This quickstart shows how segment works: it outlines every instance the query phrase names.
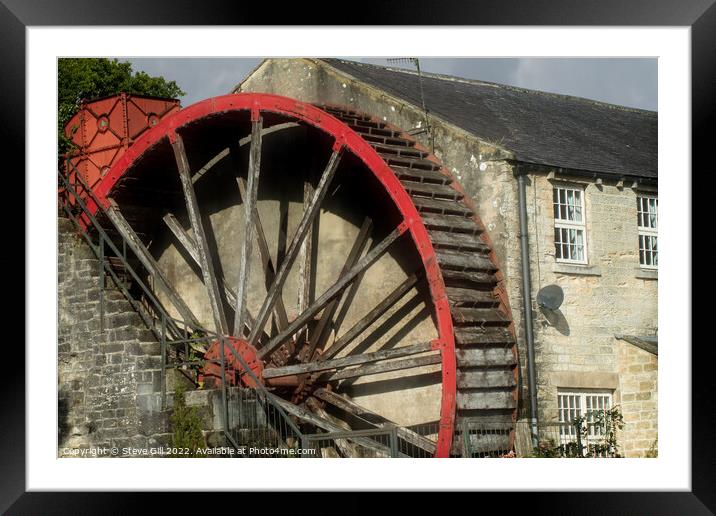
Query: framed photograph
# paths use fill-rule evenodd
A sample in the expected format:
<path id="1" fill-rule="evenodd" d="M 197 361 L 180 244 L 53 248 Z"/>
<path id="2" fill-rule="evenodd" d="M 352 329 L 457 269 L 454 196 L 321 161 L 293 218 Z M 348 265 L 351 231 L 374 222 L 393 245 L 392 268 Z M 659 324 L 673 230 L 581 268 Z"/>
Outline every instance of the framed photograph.
<path id="1" fill-rule="evenodd" d="M 712 513 L 713 449 L 707 418 L 713 406 L 703 370 L 712 351 L 691 350 L 691 168 L 706 157 L 705 130 L 713 120 L 715 7 L 695 1 L 677 12 L 602 4 L 575 8 L 555 2 L 480 11 L 473 5 L 456 7 L 429 21 L 417 5 L 406 19 L 387 6 L 378 12 L 382 26 L 342 27 L 320 14 L 320 26 L 240 26 L 259 19 L 223 5 L 202 9 L 152 3 L 140 15 L 116 6 L 4 2 L 0 9 L 6 42 L 2 49 L 8 81 L 3 110 L 8 132 L 8 149 L 25 149 L 27 333 L 24 376 L 9 382 L 8 419 L 27 423 L 4 428 L 2 508 L 12 514 L 86 509 L 106 505 L 130 509 L 126 491 L 533 491 L 523 504 L 557 496 L 565 512 Z M 69 494 L 65 491 L 118 491 L 112 495 Z"/>

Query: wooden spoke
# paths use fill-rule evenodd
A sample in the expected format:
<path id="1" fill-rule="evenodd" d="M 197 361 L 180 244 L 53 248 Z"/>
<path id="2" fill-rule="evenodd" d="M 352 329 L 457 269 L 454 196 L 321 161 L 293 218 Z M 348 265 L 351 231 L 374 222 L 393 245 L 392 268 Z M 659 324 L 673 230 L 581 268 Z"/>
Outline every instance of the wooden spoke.
<path id="1" fill-rule="evenodd" d="M 359 274 L 348 289 L 343 297 L 343 301 L 339 310 L 333 321 L 333 330 L 334 335 L 338 335 L 340 329 L 360 288 L 361 283 L 366 273 L 364 272 Z"/>
<path id="2" fill-rule="evenodd" d="M 310 398 L 306 400 L 306 407 L 317 416 L 325 420 L 334 423 L 337 427 L 345 426 L 344 430 L 350 431 L 350 427 L 344 422 L 330 415 L 315 399 Z M 355 446 L 345 439 L 334 439 L 337 448 L 340 450 L 344 457 L 356 457 L 358 454 Z"/>
<path id="3" fill-rule="evenodd" d="M 257 208 L 253 216 L 255 224 L 256 235 L 267 287 L 268 289 L 275 277 L 275 270 L 270 253 L 268 244 Z M 279 331 L 288 325 L 288 319 L 283 301 L 279 295 L 275 305 L 275 312 Z M 242 199 L 246 199 L 247 192 L 244 178 L 238 177 L 237 181 Z"/>
<path id="4" fill-rule="evenodd" d="M 287 326 L 284 330 L 274 337 L 265 345 L 258 350 L 259 358 L 263 358 L 271 354 L 284 342 L 298 331 L 331 300 L 349 286 L 356 276 L 366 270 L 386 252 L 391 244 L 405 231 L 402 225 L 393 231 L 361 259 L 349 272 L 345 274 L 322 294 L 312 305 Z M 260 320 L 257 316 L 257 324 L 254 328 L 260 327 Z"/>
<path id="5" fill-rule="evenodd" d="M 318 233 L 318 224 L 311 223 L 309 231 L 309 238 L 305 238 L 301 244 L 299 256 L 298 292 L 297 313 L 301 313 L 307 309 L 314 300 L 315 296 L 315 284 L 313 281 L 315 273 L 313 269 L 313 252 L 314 244 L 317 245 Z M 311 200 L 316 193 L 309 176 L 305 178 L 304 184 L 303 199 L 304 211 L 310 204 Z"/>
<path id="6" fill-rule="evenodd" d="M 233 333 L 234 337 L 242 337 L 245 325 L 247 293 L 250 274 L 250 260 L 253 237 L 255 208 L 257 197 L 260 170 L 262 135 L 262 118 L 252 122 L 252 132 L 249 159 L 247 193 L 243 201 L 245 209 L 244 238 L 240 251 L 238 285 L 236 290 L 237 298 Z M 256 334 L 263 330 L 263 325 L 257 329 Z"/>
<path id="7" fill-rule="evenodd" d="M 436 444 L 429 439 L 409 429 L 400 427 L 396 424 L 380 415 L 365 408 L 354 402 L 344 395 L 322 388 L 320 388 L 312 393 L 313 396 L 334 406 L 370 424 L 379 428 L 390 426 L 396 426 L 398 435 L 403 440 L 426 451 L 432 455 L 435 451 Z"/>
<path id="8" fill-rule="evenodd" d="M 136 255 L 144 267 L 159 285 L 184 320 L 195 326 L 200 326 L 197 319 L 161 270 L 151 254 L 131 227 L 122 214 L 116 203 L 110 199 L 110 207 L 106 210 L 106 214 L 117 230 L 124 238 L 129 246 Z"/>
<path id="9" fill-rule="evenodd" d="M 419 367 L 441 363 L 441 356 L 437 354 L 419 357 L 415 357 L 407 359 L 369 365 L 338 371 L 334 373 L 328 373 L 320 377 L 319 381 L 324 381 L 328 382 L 360 377 L 377 374 Z"/>
<path id="10" fill-rule="evenodd" d="M 177 134 L 172 146 L 184 194 L 188 214 L 194 237 L 200 267 L 209 298 L 215 325 L 216 331 L 225 334 L 229 333 L 222 300 L 220 296 L 218 283 L 212 258 L 209 253 L 208 245 L 191 177 L 190 169 L 182 137 Z"/>
<path id="11" fill-rule="evenodd" d="M 315 349 L 323 349 L 331 330 L 330 326 L 332 322 L 336 310 L 341 300 L 341 294 L 332 299 L 328 304 L 324 310 L 318 323 L 310 338 L 308 347 L 303 357 L 304 360 L 313 360 Z M 372 227 L 372 222 L 370 218 L 366 217 L 349 254 L 340 275 L 344 275 L 353 267 L 360 257 L 367 243 Z"/>
<path id="12" fill-rule="evenodd" d="M 192 183 L 196 183 L 200 179 L 207 173 L 218 163 L 235 150 L 230 147 L 227 147 L 218 153 L 212 158 L 192 176 Z M 262 129 L 261 134 L 263 136 L 283 130 L 295 127 L 299 127 L 299 124 L 291 122 L 278 124 Z M 251 142 L 251 136 L 247 136 L 239 140 L 238 145 L 239 147 Z"/>
<path id="13" fill-rule="evenodd" d="M 414 345 L 352 356 L 329 360 L 312 362 L 275 368 L 268 368 L 263 371 L 263 378 L 272 378 L 324 371 L 390 359 L 428 352 L 432 350 L 432 344 L 428 342 Z"/>
<path id="14" fill-rule="evenodd" d="M 252 330 L 248 340 L 253 345 L 257 345 L 258 335 L 263 329 L 278 297 L 292 265 L 297 256 L 300 247 L 311 224 L 319 212 L 320 206 L 340 160 L 340 151 L 336 150 L 332 154 L 319 182 L 318 186 L 310 203 L 307 207 L 293 239 L 287 251 L 286 257 L 281 264 L 257 317 L 256 324 Z"/>
<path id="15" fill-rule="evenodd" d="M 199 257 L 197 249 L 193 239 L 184 229 L 173 214 L 169 213 L 162 217 L 166 224 L 180 243 L 198 266 L 199 264 Z M 234 310 L 236 306 L 236 294 L 227 284 L 225 279 L 222 276 L 220 279 L 223 286 L 225 295 L 228 303 Z M 250 330 L 254 323 L 254 318 L 247 309 L 246 316 L 245 330 Z M 269 337 L 265 333 L 263 337 Z"/>
<path id="16" fill-rule="evenodd" d="M 314 414 L 308 410 L 297 406 L 272 394 L 271 398 L 289 414 L 308 422 L 326 431 L 338 433 L 345 432 L 345 430 L 334 423 L 327 420 Z M 389 448 L 380 444 L 372 439 L 363 437 L 351 437 L 351 441 L 362 446 L 384 454 L 390 454 Z"/>
<path id="17" fill-rule="evenodd" d="M 390 308 L 402 298 L 417 282 L 417 275 L 411 275 L 398 287 L 374 308 L 360 320 L 349 330 L 338 339 L 322 354 L 321 359 L 328 359 L 333 357 L 347 346 Z"/>

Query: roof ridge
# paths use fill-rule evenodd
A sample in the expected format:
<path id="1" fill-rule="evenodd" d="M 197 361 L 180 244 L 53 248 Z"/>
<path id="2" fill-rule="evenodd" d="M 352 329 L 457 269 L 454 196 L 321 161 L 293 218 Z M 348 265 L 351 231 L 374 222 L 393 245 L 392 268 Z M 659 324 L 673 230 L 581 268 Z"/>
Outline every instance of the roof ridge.
<path id="1" fill-rule="evenodd" d="M 421 75 L 424 77 L 454 82 L 477 85 L 482 85 L 500 88 L 537 95 L 566 99 L 570 99 L 624 111 L 657 116 L 659 112 L 615 104 L 577 96 L 520 87 L 506 84 L 467 78 L 443 74 L 421 71 Z M 367 63 L 336 58 L 319 58 L 318 60 L 327 62 L 330 66 L 332 60 L 347 64 L 377 68 L 410 75 L 418 76 L 417 71 L 406 69 L 379 65 L 371 63 Z"/>

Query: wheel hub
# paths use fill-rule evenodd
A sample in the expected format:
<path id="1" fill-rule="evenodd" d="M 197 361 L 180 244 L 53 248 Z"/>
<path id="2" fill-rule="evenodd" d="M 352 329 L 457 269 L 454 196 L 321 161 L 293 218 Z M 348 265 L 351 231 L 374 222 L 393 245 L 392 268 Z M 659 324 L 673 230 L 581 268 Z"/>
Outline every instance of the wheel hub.
<path id="1" fill-rule="evenodd" d="M 257 350 L 244 339 L 233 337 L 224 337 L 224 358 L 225 366 L 224 377 L 227 385 L 236 386 L 257 387 L 257 382 L 262 383 L 263 362 L 257 357 Z M 220 340 L 216 339 L 204 355 L 205 363 L 201 377 L 206 387 L 218 387 L 222 385 L 221 356 L 221 345 Z M 244 366 L 244 362 L 251 372 L 250 374 Z M 240 356 L 243 362 L 237 359 L 236 355 Z M 230 346 L 236 354 L 232 353 Z"/>

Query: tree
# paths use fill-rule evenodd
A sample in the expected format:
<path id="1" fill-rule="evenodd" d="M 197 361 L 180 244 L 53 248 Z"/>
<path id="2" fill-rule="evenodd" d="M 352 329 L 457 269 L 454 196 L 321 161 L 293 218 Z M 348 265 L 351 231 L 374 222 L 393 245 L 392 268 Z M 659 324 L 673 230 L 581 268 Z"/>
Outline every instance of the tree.
<path id="1" fill-rule="evenodd" d="M 63 155 L 70 147 L 70 143 L 63 133 L 64 126 L 78 110 L 80 100 L 116 94 L 122 92 L 145 95 L 175 98 L 185 94 L 174 81 L 168 81 L 162 77 L 153 77 L 142 71 L 134 72 L 130 62 L 120 62 L 116 59 L 98 58 L 63 58 L 58 60 L 58 119 L 59 153 Z"/>

